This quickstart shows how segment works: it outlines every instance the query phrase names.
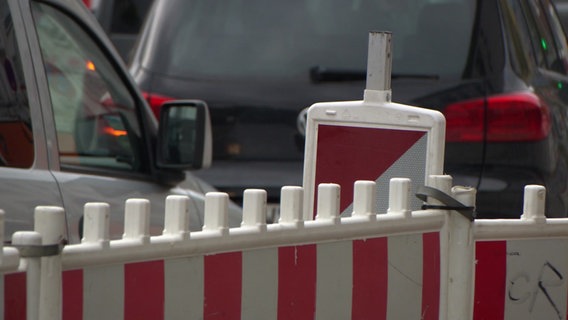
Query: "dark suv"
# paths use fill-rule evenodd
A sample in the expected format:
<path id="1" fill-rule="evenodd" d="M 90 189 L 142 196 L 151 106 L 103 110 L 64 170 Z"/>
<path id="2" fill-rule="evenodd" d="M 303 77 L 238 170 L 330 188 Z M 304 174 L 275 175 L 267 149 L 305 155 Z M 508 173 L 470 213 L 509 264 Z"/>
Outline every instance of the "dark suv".
<path id="1" fill-rule="evenodd" d="M 304 109 L 318 101 L 359 100 L 363 95 L 369 30 L 381 30 L 393 32 L 393 60 L 392 79 L 393 101 L 440 110 L 447 118 L 445 171 L 453 176 L 455 183 L 478 188 L 477 209 L 480 217 L 518 217 L 522 210 L 524 185 L 541 184 L 547 187 L 547 213 L 551 216 L 566 216 L 568 208 L 567 131 L 568 104 L 567 85 L 568 50 L 564 34 L 552 3 L 548 0 L 367 0 L 214 1 L 198 0 L 156 0 L 140 39 L 130 69 L 156 114 L 162 102 L 172 98 L 199 98 L 207 101 L 211 109 L 214 140 L 214 162 L 212 168 L 196 173 L 237 198 L 246 187 L 266 188 L 273 200 L 277 201 L 281 185 L 302 183 L 303 140 L 301 126 Z"/>

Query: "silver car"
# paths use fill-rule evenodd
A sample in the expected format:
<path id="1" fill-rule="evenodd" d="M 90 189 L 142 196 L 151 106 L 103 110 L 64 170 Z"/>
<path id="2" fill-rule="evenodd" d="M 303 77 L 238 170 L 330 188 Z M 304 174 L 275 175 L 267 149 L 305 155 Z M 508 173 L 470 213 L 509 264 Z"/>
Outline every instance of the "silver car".
<path id="1" fill-rule="evenodd" d="M 180 101 L 172 103 L 163 112 L 160 126 L 156 121 L 111 43 L 92 14 L 79 0 L 24 1 L 20 0 L 1 0 L 0 5 L 0 56 L 2 67 L 0 71 L 0 208 L 6 212 L 6 234 L 8 238 L 14 231 L 29 230 L 33 227 L 33 209 L 39 205 L 63 206 L 67 214 L 68 240 L 76 243 L 81 237 L 81 220 L 84 203 L 93 201 L 106 202 L 111 206 L 111 238 L 118 238 L 122 233 L 124 201 L 129 198 L 147 198 L 152 202 L 151 234 L 161 233 L 164 202 L 168 194 L 188 195 L 192 200 L 192 230 L 201 229 L 204 207 L 204 193 L 214 189 L 185 170 L 208 166 L 211 156 L 211 137 L 207 106 L 201 101 Z M 230 212 L 230 225 L 238 225 L 241 219 L 239 207 L 232 205 Z"/>

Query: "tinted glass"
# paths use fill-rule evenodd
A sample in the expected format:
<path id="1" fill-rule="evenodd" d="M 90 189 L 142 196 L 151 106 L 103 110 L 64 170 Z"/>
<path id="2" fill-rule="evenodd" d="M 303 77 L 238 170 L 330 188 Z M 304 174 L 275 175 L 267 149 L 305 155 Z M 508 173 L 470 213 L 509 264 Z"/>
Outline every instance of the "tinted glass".
<path id="1" fill-rule="evenodd" d="M 62 165 L 88 166 L 128 171 L 140 171 L 144 169 L 141 153 L 142 143 L 140 127 L 135 110 L 134 100 L 112 65 L 98 46 L 82 28 L 66 15 L 47 5 L 34 3 L 34 15 L 36 27 L 40 42 L 50 92 L 58 139 L 60 159 Z"/>
<path id="2" fill-rule="evenodd" d="M 114 33 L 133 34 L 137 34 L 140 29 L 148 10 L 152 3 L 152 0 L 114 0 L 111 23 L 111 32 Z"/>
<path id="3" fill-rule="evenodd" d="M 3 0 L 0 4 L 0 18 L 2 22 L 0 26 L 0 75 L 0 166 L 24 168 L 30 167 L 34 160 L 34 146 L 29 105 L 22 69 L 11 13 L 7 2 Z"/>
<path id="4" fill-rule="evenodd" d="M 518 4 L 513 1 L 512 6 L 517 7 L 516 11 L 522 15 L 519 18 L 529 36 L 529 40 L 536 63 L 539 67 L 560 72 L 564 72 L 564 66 L 559 58 L 556 43 L 551 33 L 550 26 L 547 20 L 546 13 L 535 1 L 519 1 Z"/>
<path id="5" fill-rule="evenodd" d="M 554 7 L 553 3 L 549 1 L 542 1 L 543 10 L 548 18 L 549 22 L 558 52 L 558 57 L 562 61 L 558 63 L 564 67 L 560 71 L 566 74 L 566 67 L 568 67 L 568 61 L 566 60 L 568 56 L 568 45 L 566 41 L 566 37 L 560 20 Z"/>
<path id="6" fill-rule="evenodd" d="M 160 37 L 157 48 L 155 69 L 173 76 L 208 77 L 285 77 L 306 76 L 313 66 L 366 71 L 369 31 L 393 31 L 393 73 L 461 75 L 466 65 L 475 11 L 475 2 L 467 0 L 446 1 L 422 0 L 290 0 L 286 1 L 264 0 L 231 0 L 225 1 L 193 0 L 182 0 L 172 4 L 167 2 L 160 10 L 172 11 L 162 16 L 169 17 L 158 26 Z"/>

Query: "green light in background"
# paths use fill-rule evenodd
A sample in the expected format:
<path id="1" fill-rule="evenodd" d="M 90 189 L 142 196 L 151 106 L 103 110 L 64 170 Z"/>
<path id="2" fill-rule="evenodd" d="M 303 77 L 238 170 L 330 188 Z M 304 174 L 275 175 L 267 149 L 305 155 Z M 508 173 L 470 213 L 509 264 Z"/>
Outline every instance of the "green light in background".
<path id="1" fill-rule="evenodd" d="M 547 43 L 545 39 L 541 38 L 541 45 L 544 50 L 547 50 L 548 48 Z"/>
<path id="2" fill-rule="evenodd" d="M 563 86 L 562 82 L 558 82 L 557 87 L 559 88 L 557 89 L 562 89 L 563 87 Z"/>

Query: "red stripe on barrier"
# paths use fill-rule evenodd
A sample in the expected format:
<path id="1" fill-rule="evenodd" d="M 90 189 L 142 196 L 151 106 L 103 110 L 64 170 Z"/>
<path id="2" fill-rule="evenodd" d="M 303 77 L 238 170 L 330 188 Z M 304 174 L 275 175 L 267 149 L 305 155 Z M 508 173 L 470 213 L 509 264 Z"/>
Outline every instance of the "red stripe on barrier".
<path id="1" fill-rule="evenodd" d="M 423 234 L 423 277 L 422 300 L 422 320 L 430 320 L 439 319 L 440 297 L 440 237 L 438 232 L 436 232 Z"/>
<path id="2" fill-rule="evenodd" d="M 125 264 L 124 269 L 124 320 L 131 320 L 148 319 L 159 320 L 164 319 L 165 292 L 164 285 L 164 261 L 161 260 L 145 262 Z"/>
<path id="3" fill-rule="evenodd" d="M 474 311 L 473 320 L 488 320 L 503 319 L 505 311 L 505 297 L 507 246 L 506 241 L 477 241 L 476 246 L 475 290 L 474 293 Z"/>
<path id="4" fill-rule="evenodd" d="M 303 245 L 305 246 L 285 247 L 279 248 L 278 261 L 278 305 L 277 318 L 283 320 L 292 319 L 296 320 L 309 319 L 313 319 L 315 314 L 316 277 L 317 255 L 317 249 L 316 245 Z"/>
<path id="5" fill-rule="evenodd" d="M 205 255 L 204 262 L 204 319 L 240 319 L 241 315 L 242 272 L 242 252 L 233 252 L 206 256 Z"/>
<path id="6" fill-rule="evenodd" d="M 9 320 L 26 320 L 27 316 L 26 311 L 26 273 L 12 273 L 4 276 L 4 319 Z"/>
<path id="7" fill-rule="evenodd" d="M 62 308 L 63 316 L 63 320 L 75 320 L 83 318 L 83 269 L 76 270 L 64 271 L 62 277 L 62 291 L 63 303 Z"/>
<path id="8" fill-rule="evenodd" d="M 387 314 L 388 278 L 388 242 L 387 238 L 374 238 L 376 239 L 359 240 L 353 241 L 353 277 L 352 310 L 352 319 L 367 319 L 386 320 Z"/>

